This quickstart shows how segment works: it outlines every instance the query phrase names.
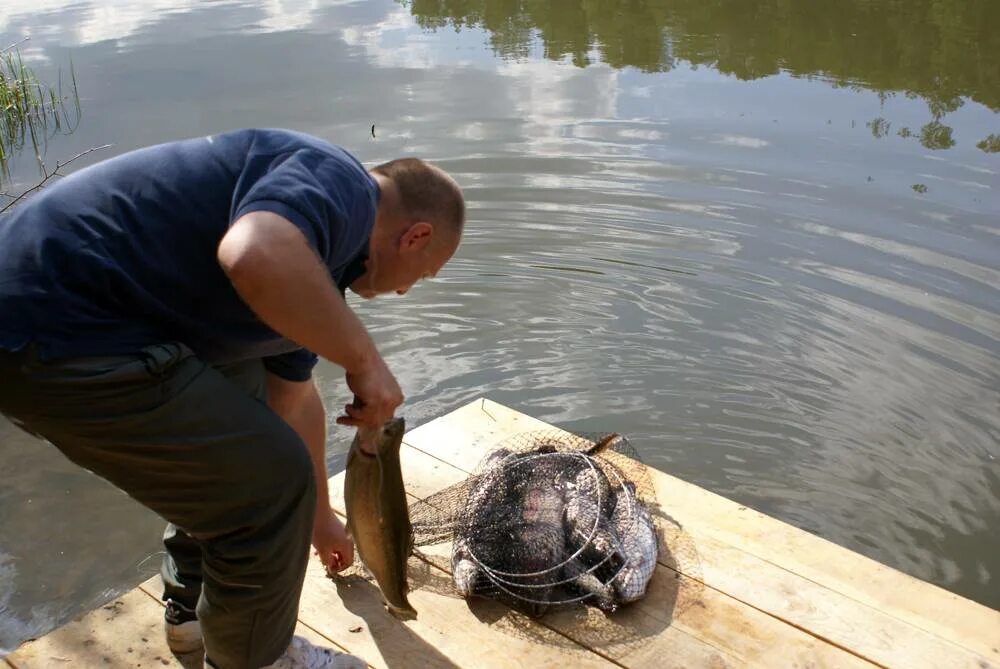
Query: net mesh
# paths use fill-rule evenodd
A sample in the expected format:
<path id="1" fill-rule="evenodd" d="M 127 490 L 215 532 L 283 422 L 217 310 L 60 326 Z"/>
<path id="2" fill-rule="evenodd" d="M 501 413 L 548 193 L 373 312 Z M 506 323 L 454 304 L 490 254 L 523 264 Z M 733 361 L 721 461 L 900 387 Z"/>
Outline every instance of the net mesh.
<path id="1" fill-rule="evenodd" d="M 634 449 L 622 435 L 573 435 L 559 429 L 519 434 L 502 442 L 484 458 L 473 474 L 465 480 L 411 506 L 410 513 L 417 547 L 451 541 L 450 568 L 455 589 L 464 597 L 480 596 L 495 599 L 535 617 L 554 607 L 585 603 L 608 612 L 643 597 L 656 565 L 661 541 L 649 507 L 655 503 L 651 481 Z"/>

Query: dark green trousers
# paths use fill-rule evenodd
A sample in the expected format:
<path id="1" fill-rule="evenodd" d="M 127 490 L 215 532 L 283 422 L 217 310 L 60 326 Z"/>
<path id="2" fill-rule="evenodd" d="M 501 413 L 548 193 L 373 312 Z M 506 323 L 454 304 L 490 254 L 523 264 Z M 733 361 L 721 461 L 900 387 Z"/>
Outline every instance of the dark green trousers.
<path id="1" fill-rule="evenodd" d="M 164 595 L 196 609 L 203 628 L 207 657 L 218 669 L 256 668 L 273 662 L 284 652 L 293 634 L 308 556 L 316 495 L 312 464 L 306 447 L 296 433 L 265 404 L 266 372 L 259 361 L 217 368 L 205 364 L 181 344 L 146 347 L 138 355 L 40 362 L 30 349 L 15 354 L 0 351 L 0 410 L 19 426 L 50 441 L 73 462 L 100 475 L 169 522 L 165 536 Z"/>

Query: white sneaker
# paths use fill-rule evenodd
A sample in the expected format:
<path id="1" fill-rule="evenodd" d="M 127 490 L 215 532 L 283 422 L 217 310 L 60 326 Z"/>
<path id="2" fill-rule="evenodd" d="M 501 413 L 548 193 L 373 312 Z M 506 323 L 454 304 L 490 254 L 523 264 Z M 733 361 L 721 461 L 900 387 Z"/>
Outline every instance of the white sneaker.
<path id="1" fill-rule="evenodd" d="M 167 599 L 164 617 L 167 645 L 173 653 L 180 654 L 192 653 L 203 649 L 204 645 L 201 627 L 194 610 L 178 603 L 171 599 Z"/>
<path id="2" fill-rule="evenodd" d="M 367 669 L 367 663 L 352 655 L 324 647 L 316 646 L 303 637 L 294 636 L 284 655 L 275 662 L 262 669 Z"/>

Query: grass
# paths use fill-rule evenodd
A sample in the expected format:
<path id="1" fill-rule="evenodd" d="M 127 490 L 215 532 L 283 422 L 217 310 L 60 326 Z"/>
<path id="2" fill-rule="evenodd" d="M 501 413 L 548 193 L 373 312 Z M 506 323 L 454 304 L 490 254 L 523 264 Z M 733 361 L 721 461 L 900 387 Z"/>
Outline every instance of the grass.
<path id="1" fill-rule="evenodd" d="M 9 178 L 9 164 L 11 159 L 30 145 L 41 170 L 45 172 L 42 159 L 48 139 L 56 133 L 68 133 L 74 130 L 79 121 L 81 111 L 74 70 L 71 63 L 68 90 L 64 91 L 61 70 L 55 87 L 41 82 L 25 63 L 16 43 L 0 51 L 0 183 Z"/>

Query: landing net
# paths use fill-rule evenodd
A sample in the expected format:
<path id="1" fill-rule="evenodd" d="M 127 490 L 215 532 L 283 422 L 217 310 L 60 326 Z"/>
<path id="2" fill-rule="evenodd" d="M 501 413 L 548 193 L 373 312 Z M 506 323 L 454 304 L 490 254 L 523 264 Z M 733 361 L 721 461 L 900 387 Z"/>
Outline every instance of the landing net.
<path id="1" fill-rule="evenodd" d="M 485 457 L 471 477 L 411 507 L 411 518 L 417 547 L 451 541 L 451 571 L 456 589 L 465 597 L 480 596 L 498 599 L 531 615 L 540 615 L 551 607 L 585 603 L 609 612 L 643 597 L 656 565 L 660 540 L 648 506 L 653 502 L 650 478 L 627 439 L 617 434 L 578 436 L 557 429 L 519 434 L 505 441 Z"/>

